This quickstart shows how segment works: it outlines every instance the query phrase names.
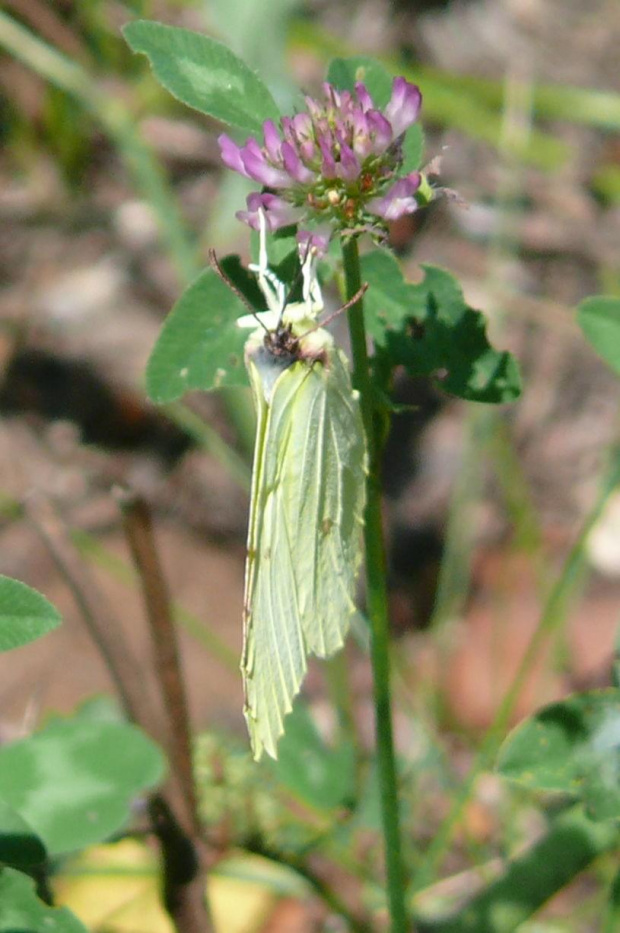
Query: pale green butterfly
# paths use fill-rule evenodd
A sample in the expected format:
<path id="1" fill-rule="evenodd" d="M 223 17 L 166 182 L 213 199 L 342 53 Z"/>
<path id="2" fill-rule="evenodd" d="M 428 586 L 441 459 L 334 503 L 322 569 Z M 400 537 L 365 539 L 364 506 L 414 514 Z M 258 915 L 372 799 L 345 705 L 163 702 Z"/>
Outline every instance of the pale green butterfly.
<path id="1" fill-rule="evenodd" d="M 286 288 L 268 267 L 265 224 L 262 217 L 259 262 L 253 267 L 269 310 L 240 318 L 237 325 L 255 328 L 245 345 L 245 358 L 257 414 L 257 429 L 252 480 L 244 602 L 244 642 L 241 666 L 244 680 L 245 714 L 255 759 L 259 759 L 264 751 L 277 758 L 277 743 L 284 730 L 284 719 L 301 687 L 310 653 L 326 659 L 342 647 L 353 613 L 356 578 L 361 562 L 361 544 L 367 465 L 365 438 L 357 393 L 352 388 L 346 357 L 317 319 L 324 306 L 316 273 L 316 254 L 310 249 L 302 259 L 303 297 L 301 302 L 287 303 Z"/>

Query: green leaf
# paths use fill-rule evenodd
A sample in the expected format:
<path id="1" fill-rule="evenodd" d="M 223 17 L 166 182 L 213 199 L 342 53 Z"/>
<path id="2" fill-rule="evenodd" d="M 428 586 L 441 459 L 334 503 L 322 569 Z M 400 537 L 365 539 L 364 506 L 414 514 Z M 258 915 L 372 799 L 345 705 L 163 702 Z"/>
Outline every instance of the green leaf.
<path id="1" fill-rule="evenodd" d="M 576 694 L 563 701 L 547 706 L 518 726 L 508 737 L 501 748 L 497 768 L 506 778 L 532 789 L 562 792 L 582 800 L 592 818 L 598 820 L 620 818 L 620 691 L 615 688 L 605 690 Z"/>
<path id="2" fill-rule="evenodd" d="M 362 56 L 355 56 L 347 58 L 336 58 L 332 60 L 328 68 L 327 81 L 340 90 L 354 91 L 356 82 L 364 83 L 377 109 L 382 110 L 390 100 L 393 79 L 389 72 L 378 62 L 374 59 Z"/>
<path id="3" fill-rule="evenodd" d="M 131 804 L 136 795 L 160 781 L 165 769 L 163 756 L 158 747 L 135 726 L 76 719 L 55 722 L 39 733 L 0 748 L 0 797 L 30 824 L 43 841 L 51 855 L 71 851 L 105 839 L 128 822 Z"/>
<path id="4" fill-rule="evenodd" d="M 424 133 L 422 127 L 419 123 L 415 123 L 407 130 L 403 145 L 403 162 L 401 174 L 408 174 L 417 170 L 421 167 L 424 151 Z"/>
<path id="5" fill-rule="evenodd" d="M 51 908 L 38 899 L 35 893 L 35 885 L 31 878 L 11 868 L 1 868 L 0 873 L 0 933 L 87 933 L 86 929 L 73 913 L 66 908 Z"/>
<path id="6" fill-rule="evenodd" d="M 207 36 L 185 29 L 143 20 L 130 23 L 122 30 L 127 41 L 134 51 L 146 54 L 157 78 L 168 91 L 188 106 L 248 133 L 260 133 L 264 119 L 278 120 L 280 115 L 276 104 L 268 89 L 253 71 L 223 44 Z"/>
<path id="7" fill-rule="evenodd" d="M 7 651 L 24 645 L 38 638 L 57 627 L 61 621 L 61 616 L 55 608 L 48 600 L 35 590 L 18 581 L 4 576 L 0 576 L 0 651 Z"/>
<path id="8" fill-rule="evenodd" d="M 448 272 L 433 266 L 423 266 L 425 277 L 420 285 L 405 283 L 398 262 L 386 251 L 376 250 L 362 257 L 362 279 L 371 286 L 365 296 L 365 309 L 368 330 L 375 342 L 379 357 L 387 358 L 391 368 L 403 365 L 412 376 L 430 376 L 442 390 L 466 400 L 490 403 L 505 403 L 517 398 L 521 390 L 518 366 L 511 354 L 495 350 L 489 343 L 486 334 L 486 322 L 483 314 L 467 306 L 459 285 Z"/>
<path id="9" fill-rule="evenodd" d="M 602 933 L 613 933 L 620 928 L 620 871 L 618 871 L 615 876 L 610 887 L 607 906 L 604 920 L 601 926 Z"/>
<path id="10" fill-rule="evenodd" d="M 243 348 L 249 332 L 236 326 L 237 317 L 248 313 L 247 308 L 213 269 L 207 269 L 186 289 L 166 320 L 148 363 L 146 376 L 148 396 L 157 404 L 172 402 L 191 389 L 211 390 L 222 386 L 247 385 L 247 377 L 243 360 Z"/>
<path id="11" fill-rule="evenodd" d="M 270 763 L 280 783 L 286 787 L 298 798 L 316 809 L 327 810 L 343 805 L 353 800 L 355 793 L 355 749 L 350 741 L 340 742 L 337 748 L 330 748 L 323 742 L 305 705 L 298 702 L 286 721 L 286 731 L 278 746 L 278 759 Z"/>
<path id="12" fill-rule="evenodd" d="M 593 347 L 610 367 L 620 374 L 620 299 L 609 296 L 597 296 L 586 299 L 579 305 L 577 315 L 578 322 L 586 338 Z"/>
<path id="13" fill-rule="evenodd" d="M 41 841 L 28 824 L 16 811 L 0 798 L 0 862 L 20 868 L 36 865 L 44 862 L 47 856 L 45 847 Z"/>
<path id="14" fill-rule="evenodd" d="M 440 916 L 423 916 L 418 904 L 415 926 L 416 933 L 514 933 L 525 929 L 522 924 L 533 915 L 552 897 L 605 852 L 617 847 L 620 836 L 616 827 L 610 823 L 595 823 L 587 818 L 580 806 L 562 813 L 554 819 L 547 833 L 534 845 L 508 861 L 499 877 L 492 880 L 463 905 L 461 889 L 456 896 L 462 902 L 454 912 L 445 913 L 445 905 Z"/>
<path id="15" fill-rule="evenodd" d="M 209 22 L 213 25 L 215 33 L 223 39 L 231 49 L 253 68 L 256 68 L 274 91 L 280 104 L 286 107 L 285 113 L 293 110 L 292 103 L 297 90 L 291 79 L 288 64 L 288 37 L 290 20 L 300 0 L 211 0 L 209 7 Z"/>

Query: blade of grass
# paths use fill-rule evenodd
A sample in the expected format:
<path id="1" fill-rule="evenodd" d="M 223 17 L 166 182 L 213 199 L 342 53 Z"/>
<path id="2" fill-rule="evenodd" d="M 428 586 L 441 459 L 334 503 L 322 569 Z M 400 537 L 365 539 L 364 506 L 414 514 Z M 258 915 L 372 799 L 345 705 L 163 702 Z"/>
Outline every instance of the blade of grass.
<path id="1" fill-rule="evenodd" d="M 190 408 L 185 404 L 177 402 L 162 407 L 163 412 L 175 423 L 182 428 L 207 452 L 223 465 L 232 479 L 245 491 L 249 493 L 250 488 L 251 472 L 245 459 L 238 454 L 235 449 L 225 442 L 219 433 Z"/>
<path id="2" fill-rule="evenodd" d="M 197 243 L 186 227 L 162 166 L 152 150 L 139 136 L 132 113 L 117 97 L 100 90 L 96 78 L 79 65 L 58 52 L 4 13 L 0 12 L 0 46 L 53 85 L 74 97 L 103 128 L 114 144 L 127 167 L 137 189 L 150 205 L 157 219 L 165 247 L 182 283 L 186 284 L 197 276 L 202 266 Z M 238 432 L 242 442 L 247 447 L 247 419 L 243 410 L 244 405 L 237 396 L 232 404 L 224 395 L 224 403 L 228 415 Z M 248 478 L 243 478 L 237 455 L 230 447 L 225 459 L 234 476 L 246 484 Z M 216 448 L 222 455 L 225 443 L 221 438 Z M 210 444 L 215 447 L 213 436 Z"/>
<path id="3" fill-rule="evenodd" d="M 50 46 L 4 13 L 0 12 L 0 46 L 49 82 L 77 99 L 84 107 L 103 127 L 114 142 L 131 172 L 136 186 L 151 205 L 157 218 L 163 239 L 182 281 L 195 277 L 200 268 L 197 252 L 186 229 L 166 180 L 164 171 L 151 150 L 142 140 L 137 132 L 131 113 L 115 98 L 100 90 L 95 79 L 85 69 Z"/>
<path id="4" fill-rule="evenodd" d="M 599 856 L 619 845 L 620 834 L 614 822 L 594 822 L 586 817 L 583 808 L 573 808 L 557 817 L 543 838 L 521 855 L 509 861 L 503 874 L 475 895 L 455 914 L 434 919 L 419 918 L 415 929 L 420 933 L 513 933 L 547 901 Z M 430 891 L 418 895 L 418 903 L 430 895 Z"/>
<path id="5" fill-rule="evenodd" d="M 586 558 L 586 545 L 589 534 L 600 517 L 612 493 L 620 484 L 620 450 L 613 450 L 611 462 L 596 502 L 584 521 L 576 540 L 548 597 L 538 625 L 531 638 L 515 676 L 476 755 L 472 766 L 452 804 L 449 814 L 428 849 L 423 864 L 414 880 L 414 890 L 419 890 L 431 883 L 450 847 L 454 833 L 479 775 L 490 766 L 501 744 L 514 711 L 515 706 L 531 668 L 546 643 L 562 626 L 565 621 L 571 597 L 582 579 L 582 573 Z"/>

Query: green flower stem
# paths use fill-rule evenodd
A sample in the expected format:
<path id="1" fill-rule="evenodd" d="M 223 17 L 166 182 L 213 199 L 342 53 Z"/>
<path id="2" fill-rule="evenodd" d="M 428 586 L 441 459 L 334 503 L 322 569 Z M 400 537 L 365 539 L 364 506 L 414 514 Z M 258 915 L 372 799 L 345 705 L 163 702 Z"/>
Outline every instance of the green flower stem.
<path id="1" fill-rule="evenodd" d="M 367 607 L 371 628 L 371 651 L 376 727 L 376 742 L 385 848 L 387 891 L 392 933 L 404 933 L 409 929 L 405 904 L 405 881 L 402 854 L 390 692 L 389 638 L 385 548 L 381 512 L 380 457 L 375 404 L 369 365 L 362 299 L 347 310 L 353 361 L 353 384 L 360 394 L 361 411 L 368 444 L 369 468 L 364 533 L 366 560 Z M 362 287 L 357 240 L 352 238 L 342 243 L 347 301 Z"/>

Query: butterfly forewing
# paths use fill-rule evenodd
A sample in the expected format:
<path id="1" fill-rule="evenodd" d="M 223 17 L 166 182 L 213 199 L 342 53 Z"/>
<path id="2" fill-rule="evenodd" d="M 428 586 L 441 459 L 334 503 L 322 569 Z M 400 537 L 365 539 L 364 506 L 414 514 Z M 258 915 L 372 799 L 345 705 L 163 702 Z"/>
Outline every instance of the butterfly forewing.
<path id="1" fill-rule="evenodd" d="M 324 347 L 320 357 L 305 358 L 301 347 L 299 358 L 276 376 L 265 372 L 264 353 L 258 369 L 250 356 L 248 363 L 258 416 L 246 577 L 244 653 L 242 663 L 246 697 L 246 713 L 255 758 L 265 749 L 274 757 L 285 717 L 305 675 L 307 654 L 329 656 L 342 646 L 354 608 L 355 579 L 361 561 L 360 534 L 364 504 L 366 462 L 363 429 L 356 396 L 352 389 L 345 359 L 324 331 Z"/>

